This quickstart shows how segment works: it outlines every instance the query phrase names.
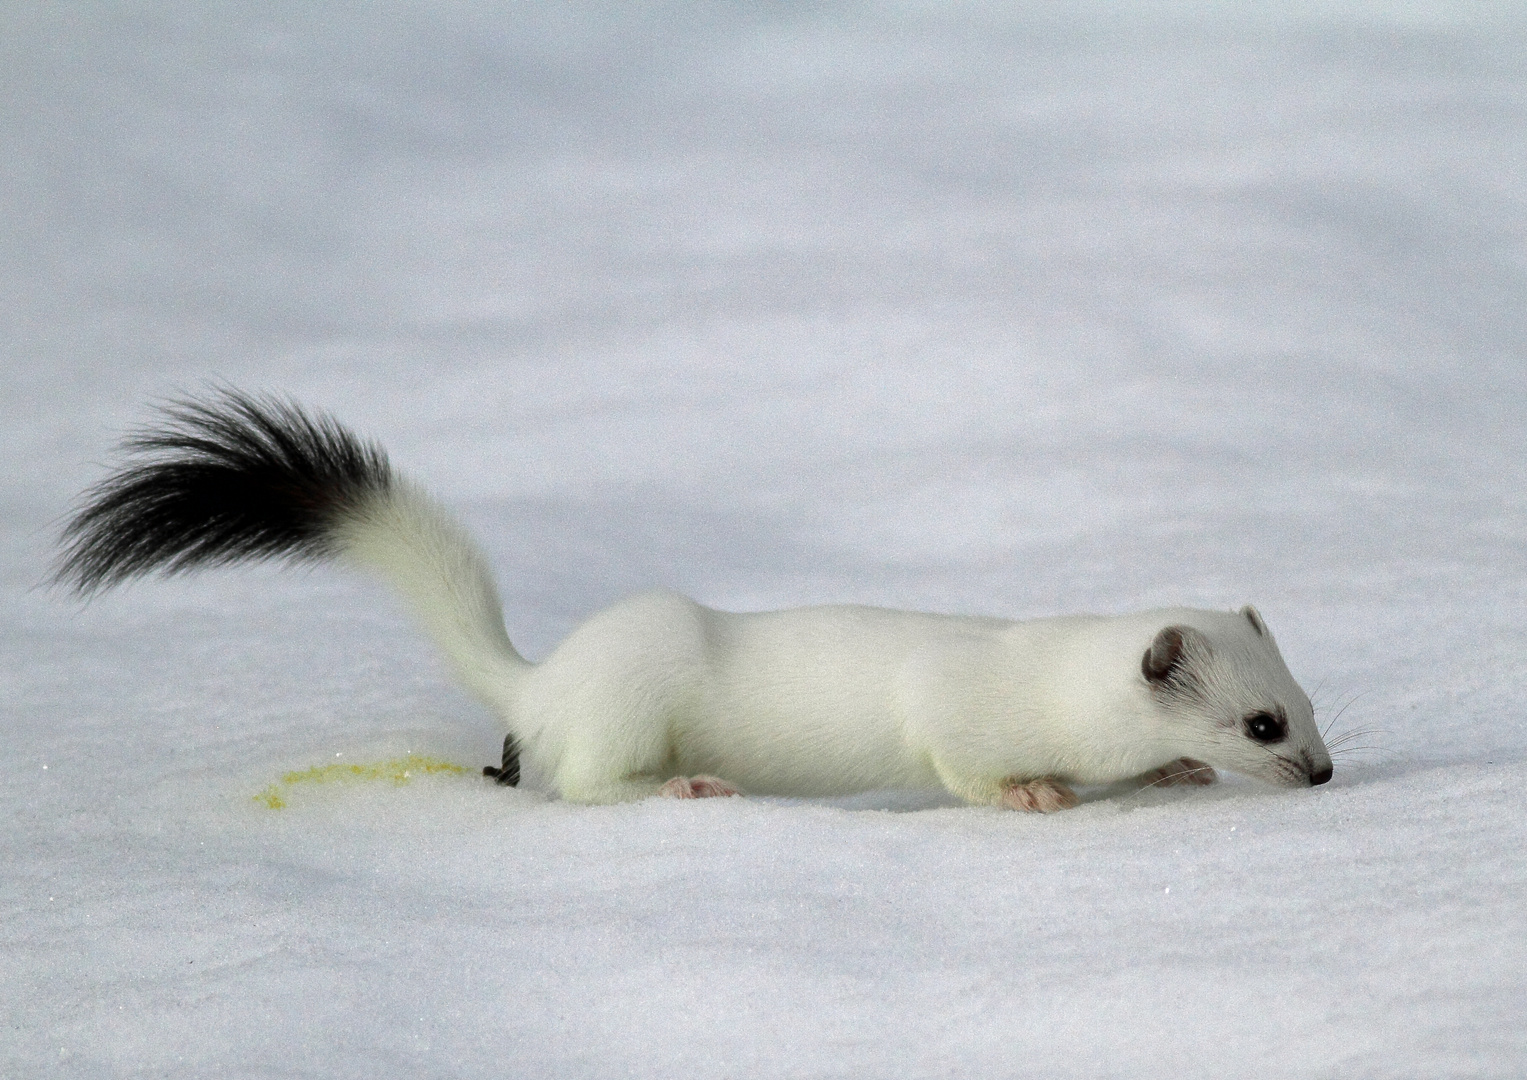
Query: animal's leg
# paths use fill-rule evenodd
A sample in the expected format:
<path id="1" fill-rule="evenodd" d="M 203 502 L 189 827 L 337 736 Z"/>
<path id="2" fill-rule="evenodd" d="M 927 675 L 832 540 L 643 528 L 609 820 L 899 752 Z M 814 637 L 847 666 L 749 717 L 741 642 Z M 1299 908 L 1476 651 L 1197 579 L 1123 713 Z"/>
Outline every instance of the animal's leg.
<path id="1" fill-rule="evenodd" d="M 974 776 L 958 771 L 936 755 L 930 755 L 930 762 L 939 780 L 950 793 L 972 805 L 1001 805 L 1002 787 L 1001 782 L 982 776 Z"/>
<path id="2" fill-rule="evenodd" d="M 520 751 L 517 739 L 512 733 L 505 735 L 502 752 L 501 765 L 497 767 L 491 765 L 483 767 L 483 775 L 494 778 L 497 784 L 507 786 L 517 786 L 521 777 L 520 760 Z"/>
<path id="3" fill-rule="evenodd" d="M 999 804 L 1010 809 L 1037 812 L 1051 812 L 1077 806 L 1078 800 L 1071 788 L 1050 776 L 1027 781 L 1009 781 L 1004 783 Z"/>
<path id="4" fill-rule="evenodd" d="M 714 776 L 673 777 L 665 781 L 648 774 L 639 774 L 613 780 L 599 780 L 573 783 L 563 782 L 559 786 L 562 796 L 569 801 L 588 804 L 611 804 L 636 801 L 656 796 L 683 799 L 740 795 L 739 790 L 734 785 Z"/>
<path id="5" fill-rule="evenodd" d="M 1141 774 L 1136 780 L 1144 786 L 1207 785 L 1215 783 L 1218 778 L 1213 767 L 1200 760 L 1184 757 L 1175 760 L 1157 768 Z"/>
<path id="6" fill-rule="evenodd" d="M 566 726 L 581 725 L 576 737 L 567 741 L 552 780 L 562 796 L 572 802 L 606 804 L 637 801 L 658 795 L 674 769 L 662 717 L 626 708 L 622 714 L 620 701 L 609 702 L 602 724 L 589 724 L 587 715 L 596 711 L 600 703 L 595 701 L 569 718 Z"/>
<path id="7" fill-rule="evenodd" d="M 558 791 L 566 801 L 586 804 L 603 805 L 637 801 L 659 795 L 664 782 L 654 776 L 634 775 L 617 779 L 600 778 L 582 779 L 575 781 L 560 780 L 557 784 Z"/>
<path id="8" fill-rule="evenodd" d="M 664 797 L 680 799 L 735 796 L 740 795 L 739 789 L 718 777 L 707 775 L 697 775 L 692 777 L 673 777 L 661 785 L 656 794 Z"/>

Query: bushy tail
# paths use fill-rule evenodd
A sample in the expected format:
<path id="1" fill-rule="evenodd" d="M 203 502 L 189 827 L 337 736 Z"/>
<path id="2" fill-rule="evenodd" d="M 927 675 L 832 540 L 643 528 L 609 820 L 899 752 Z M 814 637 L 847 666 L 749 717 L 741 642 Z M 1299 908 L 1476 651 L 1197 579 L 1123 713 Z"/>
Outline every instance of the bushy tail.
<path id="1" fill-rule="evenodd" d="M 463 528 L 421 489 L 395 474 L 380 446 L 362 441 L 327 414 L 314 415 L 280 400 L 222 390 L 210 402 L 182 401 L 163 408 L 164 422 L 125 441 L 128 462 L 90 490 L 65 529 L 56 580 L 88 594 L 152 572 L 177 573 L 204 566 L 262 559 L 348 562 L 374 571 L 403 595 L 469 688 L 507 718 L 514 677 L 528 666 L 511 645 L 502 620 L 501 605 L 484 558 Z"/>

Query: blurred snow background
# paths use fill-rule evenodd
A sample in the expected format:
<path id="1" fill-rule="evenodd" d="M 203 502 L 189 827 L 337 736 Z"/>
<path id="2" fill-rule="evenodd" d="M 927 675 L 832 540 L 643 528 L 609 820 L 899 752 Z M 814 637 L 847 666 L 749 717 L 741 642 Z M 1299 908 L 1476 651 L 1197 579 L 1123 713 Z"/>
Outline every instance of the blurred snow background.
<path id="1" fill-rule="evenodd" d="M 1527 23 L 1514 5 L 1092 5 L 17 4 L 0 8 L 0 523 L 1 847 L 0 1076 L 314 1076 L 1518 1076 L 1527 1061 L 1527 795 L 1527 487 Z M 473 767 L 494 760 L 501 731 L 445 675 L 386 594 L 340 574 L 249 569 L 131 587 L 84 606 L 42 589 L 58 520 L 153 400 L 221 381 L 331 409 L 460 509 L 498 566 L 511 635 L 532 658 L 615 596 L 660 584 L 733 609 L 844 601 L 1013 616 L 1255 601 L 1335 729 L 1376 728 L 1323 789 L 1290 793 L 1234 781 L 1202 793 L 1105 791 L 1073 813 L 1034 818 L 893 795 L 820 803 L 762 799 L 585 809 L 461 776 L 302 790 L 276 811 L 252 798 L 290 769 L 423 753 Z"/>

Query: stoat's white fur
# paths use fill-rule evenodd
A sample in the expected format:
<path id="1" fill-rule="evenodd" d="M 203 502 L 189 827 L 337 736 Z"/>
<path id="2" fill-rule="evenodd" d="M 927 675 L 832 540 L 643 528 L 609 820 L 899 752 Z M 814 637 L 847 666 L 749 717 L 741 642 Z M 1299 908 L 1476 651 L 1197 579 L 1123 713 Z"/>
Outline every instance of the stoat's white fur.
<path id="1" fill-rule="evenodd" d="M 1213 765 L 1293 787 L 1325 782 L 1332 767 L 1309 705 L 1257 613 L 1169 609 L 1126 615 L 1051 618 L 1020 622 L 841 605 L 744 614 L 718 612 L 666 591 L 633 596 L 590 618 L 541 663 L 530 665 L 511 647 L 487 564 L 467 533 L 421 489 L 398 480 L 347 512 L 335 528 L 344 557 L 381 575 L 406 598 L 467 685 L 501 716 L 529 762 L 570 801 L 606 803 L 667 794 L 750 793 L 819 796 L 886 788 L 942 788 L 971 803 L 1051 810 L 1075 803 L 1069 784 L 1102 784 L 1147 773 L 1163 782 L 1210 780 Z M 1248 717 L 1283 724 L 1284 737 L 1260 741 L 1248 734 Z"/>
<path id="2" fill-rule="evenodd" d="M 508 731 L 499 783 L 517 782 L 521 755 L 569 800 L 609 803 L 658 793 L 686 797 L 753 792 L 823 796 L 883 788 L 942 788 L 969 802 L 1048 811 L 1076 803 L 1070 787 L 1142 776 L 1150 783 L 1209 782 L 1217 765 L 1291 786 L 1324 783 L 1332 769 L 1307 698 L 1290 676 L 1265 625 L 1251 607 L 1232 613 L 1176 609 L 1113 617 L 1071 617 L 1020 622 L 838 606 L 748 614 L 720 613 L 668 592 L 634 596 L 593 617 L 539 665 L 528 664 L 511 646 L 487 563 L 467 533 L 422 490 L 396 474 L 380 447 L 357 438 L 331 417 L 286 402 L 222 389 L 203 401 L 181 401 L 162 408 L 162 424 L 126 440 L 127 461 L 89 491 L 65 530 L 56 579 L 87 593 L 145 574 L 266 558 L 319 561 L 338 558 L 377 573 L 403 595 L 469 687 L 503 718 Z"/>

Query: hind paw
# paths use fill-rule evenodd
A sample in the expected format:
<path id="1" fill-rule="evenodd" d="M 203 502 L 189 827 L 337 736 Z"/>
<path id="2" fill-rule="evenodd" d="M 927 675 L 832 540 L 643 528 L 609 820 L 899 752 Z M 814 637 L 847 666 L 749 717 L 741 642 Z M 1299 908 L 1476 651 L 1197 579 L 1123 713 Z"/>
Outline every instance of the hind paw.
<path id="1" fill-rule="evenodd" d="M 1051 812 L 1076 806 L 1078 802 L 1077 796 L 1067 785 L 1053 778 L 1045 777 L 1025 782 L 1011 781 L 1003 785 L 999 805 L 1010 809 L 1033 812 Z"/>
<path id="2" fill-rule="evenodd" d="M 1205 786 L 1215 783 L 1218 778 L 1213 767 L 1199 760 L 1185 757 L 1176 760 L 1141 775 L 1138 780 L 1145 786 L 1164 786 L 1187 785 Z"/>
<path id="3" fill-rule="evenodd" d="M 717 777 L 706 775 L 698 775 L 693 777 L 674 777 L 665 782 L 658 790 L 658 796 L 679 799 L 736 796 L 741 793 L 736 787 Z"/>

